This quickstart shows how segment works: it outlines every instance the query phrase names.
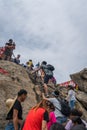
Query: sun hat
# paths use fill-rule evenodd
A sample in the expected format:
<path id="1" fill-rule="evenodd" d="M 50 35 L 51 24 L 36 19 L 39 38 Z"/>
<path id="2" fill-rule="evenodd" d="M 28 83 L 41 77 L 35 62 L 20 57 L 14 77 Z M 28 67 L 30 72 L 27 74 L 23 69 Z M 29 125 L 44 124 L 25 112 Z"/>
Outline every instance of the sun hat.
<path id="1" fill-rule="evenodd" d="M 7 113 L 8 114 L 12 108 L 17 98 L 17 97 L 13 99 L 10 99 L 10 98 L 6 100 Z"/>

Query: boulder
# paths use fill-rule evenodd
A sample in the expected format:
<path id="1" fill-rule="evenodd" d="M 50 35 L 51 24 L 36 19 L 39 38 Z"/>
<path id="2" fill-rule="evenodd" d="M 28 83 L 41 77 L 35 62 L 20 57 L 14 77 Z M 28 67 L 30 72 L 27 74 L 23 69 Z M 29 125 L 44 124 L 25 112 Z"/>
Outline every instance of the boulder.
<path id="1" fill-rule="evenodd" d="M 87 94 L 83 92 L 79 91 L 78 91 L 76 96 L 78 101 L 82 104 L 85 109 L 87 110 Z"/>
<path id="2" fill-rule="evenodd" d="M 19 65 L 17 65 L 14 63 L 7 61 L 1 61 L 0 59 L 0 68 L 4 69 L 4 70 L 9 73 L 1 73 L 0 71 L 0 130 L 4 130 L 6 123 L 7 123 L 6 118 L 6 105 L 5 103 L 8 98 L 15 98 L 17 94 L 17 92 L 21 89 L 26 89 L 28 93 L 27 99 L 26 100 L 23 104 L 23 117 L 25 118 L 29 110 L 32 106 L 36 105 L 37 102 L 35 92 L 33 91 L 34 85 L 29 78 L 28 73 L 27 75 L 26 69 Z"/>
<path id="3" fill-rule="evenodd" d="M 80 90 L 86 92 L 87 94 L 87 68 L 86 68 L 81 71 L 77 73 L 70 75 L 71 79 L 78 85 Z"/>
<path id="4" fill-rule="evenodd" d="M 87 121 L 87 94 L 83 92 L 79 91 L 76 91 L 76 99 L 77 97 L 76 106 L 75 107 L 83 112 L 83 119 Z M 59 86 L 56 88 L 59 90 L 61 98 L 64 97 L 62 98 L 66 98 L 68 93 L 68 91 L 67 87 Z"/>

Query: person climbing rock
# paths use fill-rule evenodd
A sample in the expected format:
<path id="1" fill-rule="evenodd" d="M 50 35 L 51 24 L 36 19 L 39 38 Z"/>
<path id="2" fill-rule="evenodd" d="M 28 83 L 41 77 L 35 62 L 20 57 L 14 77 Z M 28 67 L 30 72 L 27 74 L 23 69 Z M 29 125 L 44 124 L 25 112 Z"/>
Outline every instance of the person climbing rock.
<path id="1" fill-rule="evenodd" d="M 43 99 L 46 99 L 53 103 L 55 107 L 55 111 L 54 111 L 57 122 L 62 124 L 66 122 L 67 120 L 66 116 L 61 113 L 61 105 L 58 99 L 59 95 L 59 91 L 57 90 L 53 92 L 52 93 L 52 94 L 50 98 L 46 98 L 43 93 L 42 95 Z"/>
<path id="2" fill-rule="evenodd" d="M 47 65 L 47 62 L 45 61 L 43 61 L 40 68 L 44 74 L 44 78 L 43 76 L 44 82 L 43 80 L 44 84 L 44 88 L 46 96 L 47 98 L 49 96 L 48 91 L 48 86 L 47 85 L 50 79 L 52 79 L 53 75 L 53 73 L 54 67 L 51 65 Z"/>

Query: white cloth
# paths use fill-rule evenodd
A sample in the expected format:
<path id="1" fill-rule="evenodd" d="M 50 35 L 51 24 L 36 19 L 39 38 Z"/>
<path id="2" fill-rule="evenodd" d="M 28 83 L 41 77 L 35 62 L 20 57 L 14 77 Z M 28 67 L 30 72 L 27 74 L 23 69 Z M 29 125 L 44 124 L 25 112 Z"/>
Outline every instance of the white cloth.
<path id="1" fill-rule="evenodd" d="M 64 117 L 64 115 L 59 110 L 61 110 L 61 105 L 60 102 L 56 98 L 50 98 L 48 100 L 53 103 L 56 108 L 55 108 L 54 114 L 55 113 L 56 119 L 57 117 Z M 59 108 L 57 109 L 57 108 Z M 58 109 L 60 109 L 58 110 Z"/>
<path id="2" fill-rule="evenodd" d="M 75 95 L 76 95 L 74 90 L 69 90 L 68 95 L 69 101 L 71 101 L 75 100 L 76 102 L 76 98 Z"/>

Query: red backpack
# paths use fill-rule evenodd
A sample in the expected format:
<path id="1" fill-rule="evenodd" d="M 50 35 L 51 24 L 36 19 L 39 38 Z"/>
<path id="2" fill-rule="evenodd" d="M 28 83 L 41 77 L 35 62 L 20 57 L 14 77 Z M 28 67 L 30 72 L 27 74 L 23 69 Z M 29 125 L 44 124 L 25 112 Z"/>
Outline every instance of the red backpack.
<path id="1" fill-rule="evenodd" d="M 5 47 L 0 47 L 0 57 L 1 59 L 5 51 Z"/>

